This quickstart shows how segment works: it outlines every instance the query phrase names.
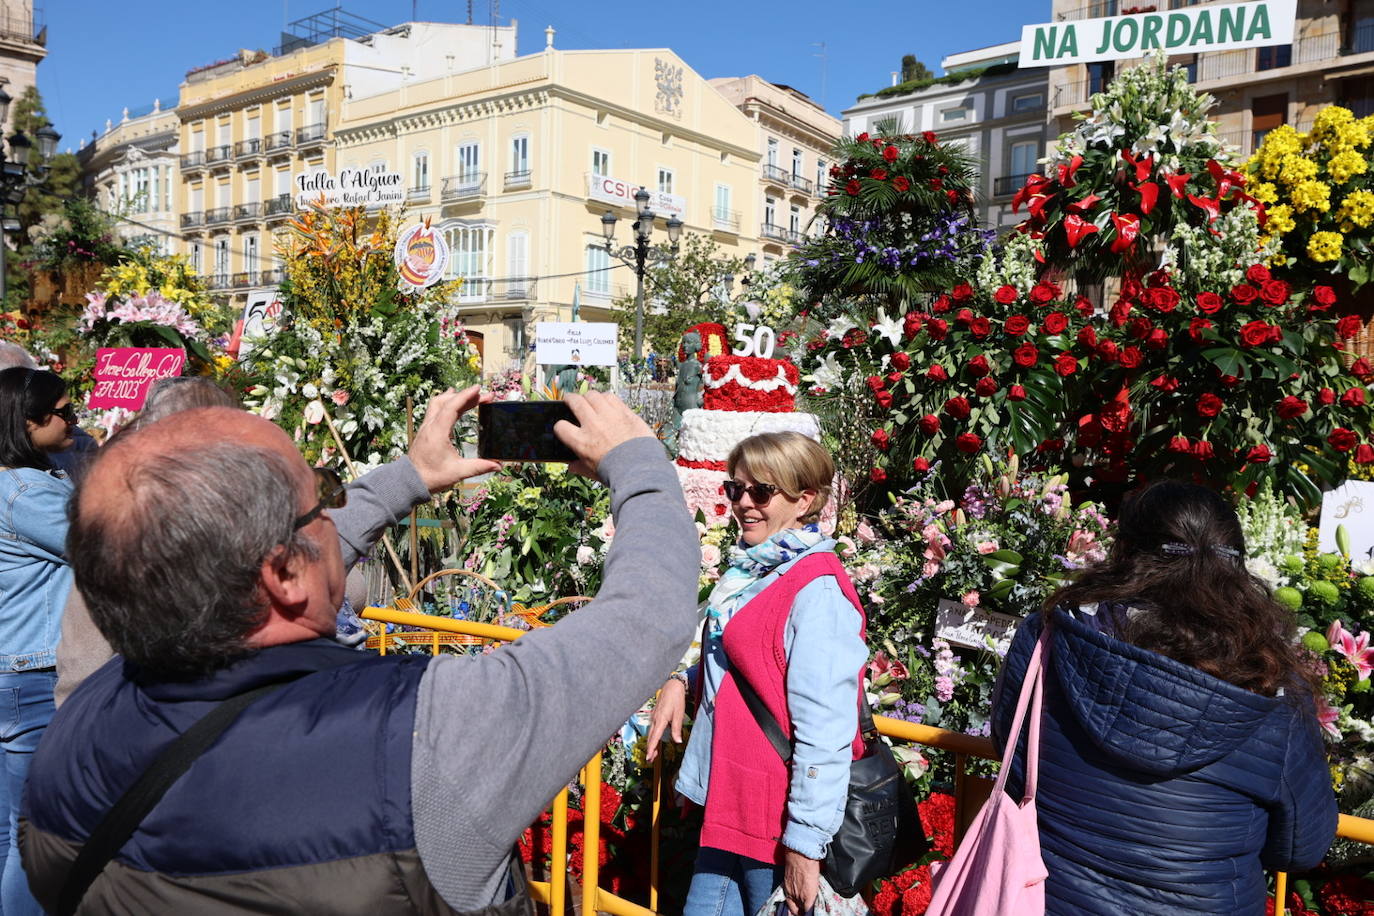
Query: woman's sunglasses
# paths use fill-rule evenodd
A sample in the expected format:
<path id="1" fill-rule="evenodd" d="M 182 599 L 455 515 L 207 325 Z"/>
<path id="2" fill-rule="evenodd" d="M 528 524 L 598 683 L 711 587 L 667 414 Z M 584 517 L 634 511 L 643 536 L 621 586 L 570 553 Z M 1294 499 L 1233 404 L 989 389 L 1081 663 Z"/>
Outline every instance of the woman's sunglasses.
<path id="1" fill-rule="evenodd" d="M 316 467 L 311 469 L 315 475 L 316 493 L 319 501 L 310 511 L 293 521 L 293 530 L 297 530 L 309 524 L 323 512 L 328 509 L 339 509 L 347 503 L 347 489 L 336 472 L 330 468 Z"/>
<path id="2" fill-rule="evenodd" d="M 77 416 L 75 408 L 70 402 L 66 406 L 49 411 L 49 416 L 55 416 L 60 418 L 69 424 L 75 424 L 77 421 Z"/>
<path id="3" fill-rule="evenodd" d="M 746 492 L 756 506 L 766 505 L 781 489 L 777 486 L 766 483 L 756 483 L 748 486 L 736 480 L 730 479 L 723 482 L 724 493 L 731 502 L 738 502 Z"/>

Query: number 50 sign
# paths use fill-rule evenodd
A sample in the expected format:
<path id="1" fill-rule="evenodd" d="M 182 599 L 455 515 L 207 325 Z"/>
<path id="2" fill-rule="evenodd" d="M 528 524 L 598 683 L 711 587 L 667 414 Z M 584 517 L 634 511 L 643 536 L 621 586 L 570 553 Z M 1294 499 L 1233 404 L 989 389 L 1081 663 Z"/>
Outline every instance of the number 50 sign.
<path id="1" fill-rule="evenodd" d="M 734 337 L 738 344 L 732 351 L 733 355 L 743 357 L 756 356 L 767 359 L 772 358 L 775 346 L 775 337 L 773 329 L 765 325 L 739 324 L 735 326 Z"/>

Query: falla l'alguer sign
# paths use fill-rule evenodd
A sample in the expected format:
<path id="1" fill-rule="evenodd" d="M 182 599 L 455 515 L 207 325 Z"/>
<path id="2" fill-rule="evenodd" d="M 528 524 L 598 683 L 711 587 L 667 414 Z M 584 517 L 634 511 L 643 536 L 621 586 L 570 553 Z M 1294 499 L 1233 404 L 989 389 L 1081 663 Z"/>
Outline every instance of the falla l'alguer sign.
<path id="1" fill-rule="evenodd" d="M 1178 9 L 1131 13 L 1126 15 L 1023 26 L 1019 62 L 1019 67 L 1056 66 L 1094 61 L 1138 58 L 1160 49 L 1169 54 L 1179 54 L 1240 49 L 1292 43 L 1295 28 L 1297 0 L 1255 0 L 1249 3 L 1207 4 Z"/>

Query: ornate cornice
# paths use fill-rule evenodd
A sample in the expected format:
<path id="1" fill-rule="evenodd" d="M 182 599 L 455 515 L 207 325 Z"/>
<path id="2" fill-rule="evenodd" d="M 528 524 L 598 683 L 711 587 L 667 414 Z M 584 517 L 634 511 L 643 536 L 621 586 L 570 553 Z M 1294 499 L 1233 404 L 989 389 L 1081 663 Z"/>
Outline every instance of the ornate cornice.
<path id="1" fill-rule="evenodd" d="M 332 63 L 324 66 L 321 70 L 218 97 L 193 105 L 178 106 L 177 112 L 182 124 L 282 97 L 295 94 L 332 83 L 336 76 L 337 64 Z"/>
<path id="2" fill-rule="evenodd" d="M 550 99 L 549 86 L 535 89 L 523 88 L 495 96 L 464 102 L 453 102 L 421 111 L 403 115 L 396 115 L 351 127 L 336 129 L 333 136 L 340 149 L 445 126 L 484 119 L 489 116 L 544 107 Z"/>

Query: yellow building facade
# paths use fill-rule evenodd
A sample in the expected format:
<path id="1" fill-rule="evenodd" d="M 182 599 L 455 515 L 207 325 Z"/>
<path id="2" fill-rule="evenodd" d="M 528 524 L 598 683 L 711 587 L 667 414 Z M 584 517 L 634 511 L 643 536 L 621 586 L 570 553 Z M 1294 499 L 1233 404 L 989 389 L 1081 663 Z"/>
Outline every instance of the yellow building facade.
<path id="1" fill-rule="evenodd" d="M 450 244 L 449 276 L 464 281 L 457 295 L 459 311 L 469 329 L 481 335 L 486 373 L 527 365 L 535 321 L 572 319 L 575 308 L 581 320 L 613 320 L 613 300 L 634 293 L 635 274 L 606 252 L 600 220 L 608 209 L 620 217 L 615 245 L 630 244 L 635 190 L 642 185 L 654 195 L 650 205 L 658 216 L 653 242 L 666 242 L 665 220 L 676 215 L 686 232 L 710 235 L 730 255 L 760 254 L 760 137 L 758 125 L 668 49 L 556 51 L 550 30 L 546 51 L 344 102 L 334 133 L 338 168 L 383 167 L 403 174 L 407 187 L 406 223 L 428 219 Z"/>

